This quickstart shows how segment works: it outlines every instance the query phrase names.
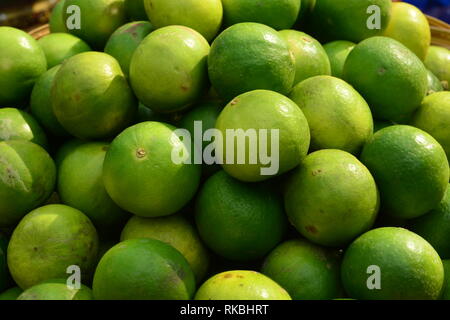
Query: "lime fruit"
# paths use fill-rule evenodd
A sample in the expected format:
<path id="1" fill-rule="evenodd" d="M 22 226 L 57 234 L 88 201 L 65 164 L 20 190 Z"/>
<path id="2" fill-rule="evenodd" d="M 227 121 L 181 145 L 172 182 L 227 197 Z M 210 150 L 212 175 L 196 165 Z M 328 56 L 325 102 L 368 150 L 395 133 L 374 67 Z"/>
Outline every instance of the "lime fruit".
<path id="1" fill-rule="evenodd" d="M 77 54 L 82 52 L 91 51 L 91 49 L 87 43 L 80 39 L 70 34 L 66 33 L 52 33 L 45 36 L 38 40 L 38 43 L 43 50 L 45 54 L 47 60 L 47 64 L 49 69 L 61 63 L 65 60 Z"/>
<path id="2" fill-rule="evenodd" d="M 287 292 L 282 287 L 272 280 L 264 275 L 255 271 L 239 270 L 227 271 L 216 275 L 207 280 L 198 290 L 195 296 L 195 300 L 291 300 L 291 298 Z"/>
<path id="3" fill-rule="evenodd" d="M 354 48 L 347 58 L 344 68 L 344 79 L 352 85 L 367 101 L 371 107 L 375 118 L 382 120 L 390 120 L 396 122 L 405 122 L 419 106 L 427 91 L 427 71 L 420 59 L 398 41 L 385 37 L 374 37 L 363 41 Z"/>
<path id="4" fill-rule="evenodd" d="M 315 39 L 305 33 L 294 30 L 285 30 L 278 32 L 287 43 L 295 59 L 295 76 L 294 85 L 308 78 L 319 75 L 331 75 L 331 68 L 329 59 L 326 52 L 320 43 Z"/>
<path id="5" fill-rule="evenodd" d="M 201 237 L 208 247 L 221 256 L 231 260 L 246 261 L 262 258 L 281 241 L 285 231 L 286 223 L 282 203 L 277 194 L 263 185 L 243 183 L 227 175 L 224 171 L 220 171 L 208 179 L 202 187 L 196 200 L 195 219 Z"/>
<path id="6" fill-rule="evenodd" d="M 143 122 L 127 129 L 118 136 L 111 144 L 106 155 L 103 170 L 103 178 L 106 189 L 111 198 L 124 209 L 142 217 L 154 217 L 170 215 L 181 209 L 194 195 L 199 185 L 201 173 L 201 167 L 188 162 L 191 150 L 177 135 L 174 127 L 163 123 L 153 122 Z"/>
<path id="7" fill-rule="evenodd" d="M 443 300 L 450 300 L 450 260 L 444 260 L 442 261 L 444 268 L 444 283 L 441 296 L 440 299 Z"/>
<path id="8" fill-rule="evenodd" d="M 137 102 L 130 88 L 117 60 L 107 54 L 98 52 L 85 52 L 69 58 L 61 67 L 54 78 L 52 90 L 52 108 L 58 120 L 65 129 L 75 137 L 83 139 L 101 139 L 114 136 L 132 122 L 137 106 Z"/>
<path id="9" fill-rule="evenodd" d="M 38 284 L 27 289 L 22 293 L 18 296 L 17 300 L 93 300 L 92 291 L 91 289 L 83 285 L 78 289 L 68 287 L 65 282 L 43 282 L 45 283 Z"/>
<path id="10" fill-rule="evenodd" d="M 335 77 L 342 79 L 344 66 L 347 58 L 350 53 L 354 48 L 356 44 L 352 42 L 343 40 L 333 41 L 328 43 L 323 46 L 328 56 L 330 62 L 331 68 L 331 74 Z"/>
<path id="11" fill-rule="evenodd" d="M 256 89 L 263 89 L 272 90 L 286 95 L 293 86 L 295 75 L 295 63 L 294 58 L 286 42 L 277 31 L 267 26 L 256 23 L 240 23 L 230 27 L 221 33 L 213 42 L 208 60 L 209 77 L 213 86 L 220 96 L 229 101 L 238 95 Z"/>
<path id="12" fill-rule="evenodd" d="M 0 39 L 2 39 L 0 45 L 0 106 L 7 107 L 18 107 L 25 106 L 28 101 L 30 93 L 37 78 L 47 70 L 47 65 L 45 55 L 43 51 L 35 40 L 28 34 L 18 29 L 10 27 L 0 27 Z"/>
<path id="13" fill-rule="evenodd" d="M 150 21 L 158 28 L 173 25 L 179 25 L 188 27 L 194 29 L 210 41 L 216 36 L 222 24 L 223 13 L 222 0 L 185 0 L 181 1 L 175 0 L 144 0 L 145 8 Z"/>
<path id="14" fill-rule="evenodd" d="M 311 150 L 330 149 L 340 149 L 354 154 L 358 154 L 363 146 L 371 137 L 373 133 L 373 121 L 371 111 L 367 103 L 355 89 L 344 81 L 340 79 L 329 76 L 316 76 L 303 81 L 294 87 L 289 97 L 301 108 L 308 122 L 311 134 Z"/>
<path id="15" fill-rule="evenodd" d="M 116 30 L 111 36 L 105 46 L 104 52 L 116 58 L 120 65 L 124 73 L 128 76 L 132 57 L 136 49 L 145 37 L 154 30 L 154 29 L 150 22 L 146 21 L 134 21 L 126 24 Z"/>
<path id="16" fill-rule="evenodd" d="M 337 251 L 326 249 L 303 240 L 290 240 L 281 244 L 272 251 L 266 258 L 262 267 L 261 272 L 285 288 L 294 300 L 327 300 L 340 297 L 341 293 L 340 272 L 340 259 Z"/>
<path id="17" fill-rule="evenodd" d="M 434 46 L 430 46 L 425 62 L 426 67 L 443 83 L 444 88 L 449 89 L 450 81 L 450 50 L 442 47 Z"/>
<path id="18" fill-rule="evenodd" d="M 15 281 L 23 290 L 47 280 L 67 277 L 66 269 L 74 264 L 80 268 L 82 282 L 89 281 L 96 260 L 98 245 L 98 240 L 96 231 L 90 220 L 79 210 L 63 205 L 55 204 L 38 208 L 26 215 L 20 222 L 12 234 L 7 253 L 8 264 L 12 276 Z"/>
<path id="19" fill-rule="evenodd" d="M 276 92 L 265 90 L 256 90 L 242 94 L 235 98 L 224 108 L 216 122 L 216 128 L 220 130 L 223 141 L 222 147 L 217 146 L 216 154 L 226 172 L 239 180 L 250 182 L 261 181 L 286 172 L 296 167 L 308 152 L 310 141 L 310 135 L 308 123 L 301 109 L 290 99 Z"/>
<path id="20" fill-rule="evenodd" d="M 290 221 L 297 230 L 305 237 L 315 243 L 327 246 L 340 246 L 345 245 L 364 232 L 370 229 L 376 218 L 379 207 L 379 197 L 376 184 L 368 169 L 352 155 L 342 150 L 329 150 L 317 151 L 308 155 L 301 164 L 292 174 L 284 194 L 285 206 Z"/>
<path id="21" fill-rule="evenodd" d="M 185 258 L 175 249 L 169 245 L 160 241 L 152 239 L 133 239 L 119 243 L 109 250 L 100 260 L 95 273 L 93 283 L 93 291 L 95 299 L 100 300 L 186 300 L 193 297 L 195 290 L 195 282 L 194 275 Z"/>
<path id="22" fill-rule="evenodd" d="M 131 21 L 138 21 L 147 20 L 148 18 L 145 9 L 144 0 L 125 0 L 124 4 L 126 13 L 128 17 Z"/>
<path id="23" fill-rule="evenodd" d="M 64 4 L 65 6 L 65 0 L 61 0 L 56 3 L 56 4 L 51 13 L 49 24 L 50 32 L 53 33 L 66 33 L 67 29 L 64 11 L 65 9 Z"/>
<path id="24" fill-rule="evenodd" d="M 172 216 L 156 218 L 143 218 L 136 216 L 132 217 L 125 226 L 121 234 L 121 241 L 132 239 L 147 238 L 155 239 L 169 244 L 179 251 L 186 259 L 189 263 L 195 275 L 198 283 L 204 278 L 208 269 L 209 261 L 208 253 L 201 241 L 195 228 L 181 215 L 177 214 Z"/>
<path id="25" fill-rule="evenodd" d="M 0 142 L 0 226 L 5 227 L 14 225 L 26 214 L 46 201 L 50 196 L 54 189 L 56 177 L 56 170 L 54 162 L 46 151 L 39 146 L 28 141 L 23 141 L 18 140 L 12 141 Z"/>
<path id="26" fill-rule="evenodd" d="M 427 55 L 431 40 L 431 33 L 429 24 L 427 19 L 420 9 L 408 3 L 401 2 L 395 3 L 392 4 L 391 19 L 383 35 L 394 39 L 402 43 L 414 53 L 416 54 L 419 59 L 423 61 Z"/>
<path id="27" fill-rule="evenodd" d="M 428 85 L 428 90 L 427 95 L 429 95 L 436 92 L 444 91 L 443 83 L 429 70 L 426 71 L 428 71 L 427 75 Z"/>
<path id="28" fill-rule="evenodd" d="M 438 299 L 440 294 L 444 278 L 444 269 L 440 258 L 431 245 L 418 235 L 405 229 L 392 227 L 372 229 L 354 241 L 345 252 L 341 268 L 341 274 L 344 287 L 351 298 L 363 300 L 392 300 L 396 299 L 419 300 Z"/>
<path id="29" fill-rule="evenodd" d="M 130 78 L 131 84 L 139 100 L 145 105 L 158 112 L 168 113 L 188 108 L 193 103 L 205 92 L 208 81 L 207 76 L 207 59 L 210 49 L 208 42 L 195 30 L 182 26 L 169 26 L 154 31 L 142 41 L 136 50 L 132 58 L 130 68 Z"/>
<path id="30" fill-rule="evenodd" d="M 399 218 L 412 218 L 419 217 L 437 206 L 442 199 L 447 188 L 449 177 L 449 166 L 445 152 L 434 138 L 422 130 L 410 126 L 400 125 L 395 125 L 383 129 L 377 132 L 364 148 L 360 159 L 369 169 L 373 175 L 379 188 L 383 209 L 387 211 L 392 215 Z"/>
<path id="31" fill-rule="evenodd" d="M 5 291 L 0 294 L 0 300 L 16 300 L 20 295 L 23 291 L 20 287 L 14 287 Z"/>

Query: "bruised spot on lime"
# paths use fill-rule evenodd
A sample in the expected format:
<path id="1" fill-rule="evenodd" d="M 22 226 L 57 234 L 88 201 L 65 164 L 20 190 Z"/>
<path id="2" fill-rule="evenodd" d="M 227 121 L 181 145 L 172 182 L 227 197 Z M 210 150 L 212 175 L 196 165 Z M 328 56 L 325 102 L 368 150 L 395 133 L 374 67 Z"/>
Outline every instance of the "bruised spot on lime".
<path id="1" fill-rule="evenodd" d="M 137 159 L 138 158 L 144 158 L 147 154 L 147 152 L 142 148 L 138 148 L 136 152 Z"/>

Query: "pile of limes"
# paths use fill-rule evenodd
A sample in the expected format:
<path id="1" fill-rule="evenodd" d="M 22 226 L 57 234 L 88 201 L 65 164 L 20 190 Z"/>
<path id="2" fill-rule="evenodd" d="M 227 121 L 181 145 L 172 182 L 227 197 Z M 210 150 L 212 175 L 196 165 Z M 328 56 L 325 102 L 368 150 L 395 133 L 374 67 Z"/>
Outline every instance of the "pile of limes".
<path id="1" fill-rule="evenodd" d="M 449 186 L 450 120 L 450 50 L 431 45 L 431 31 L 426 17 L 414 6 L 389 0 L 61 0 L 54 9 L 50 23 L 51 33 L 37 40 L 21 30 L 0 26 L 0 291 L 0 299 L 42 300 L 131 299 L 407 299 L 450 299 L 450 190 Z"/>

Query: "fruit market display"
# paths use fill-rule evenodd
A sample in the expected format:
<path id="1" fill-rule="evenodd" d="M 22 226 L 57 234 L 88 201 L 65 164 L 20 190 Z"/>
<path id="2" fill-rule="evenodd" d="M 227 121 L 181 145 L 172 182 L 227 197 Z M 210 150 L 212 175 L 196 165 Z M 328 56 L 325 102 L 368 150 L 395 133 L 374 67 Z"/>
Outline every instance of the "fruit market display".
<path id="1" fill-rule="evenodd" d="M 61 0 L 53 10 L 49 27 L 51 33 L 37 40 L 22 30 L 0 26 L 0 300 L 341 300 L 450 299 L 450 91 L 450 50 L 431 45 L 430 27 L 424 13 L 410 4 L 383 0 Z"/>

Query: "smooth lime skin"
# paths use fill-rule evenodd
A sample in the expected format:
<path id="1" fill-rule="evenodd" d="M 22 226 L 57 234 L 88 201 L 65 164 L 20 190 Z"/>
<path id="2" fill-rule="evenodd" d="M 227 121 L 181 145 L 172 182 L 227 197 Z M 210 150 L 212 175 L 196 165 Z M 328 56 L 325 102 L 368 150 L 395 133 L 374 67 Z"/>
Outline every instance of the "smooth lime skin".
<path id="1" fill-rule="evenodd" d="M 132 57 L 136 49 L 145 37 L 154 30 L 154 28 L 149 21 L 134 21 L 136 22 L 131 22 L 124 25 L 115 31 L 111 36 L 106 44 L 104 52 L 116 58 L 120 65 L 124 73 L 128 76 Z"/>
<path id="2" fill-rule="evenodd" d="M 385 36 L 390 37 L 402 43 L 414 53 L 416 54 L 419 59 L 423 61 L 427 55 L 431 40 L 431 30 L 427 19 L 420 9 L 408 3 L 392 3 L 391 19 L 386 29 L 383 34 Z"/>
<path id="3" fill-rule="evenodd" d="M 331 75 L 338 78 L 342 78 L 343 74 L 344 65 L 347 58 L 350 53 L 354 48 L 356 44 L 352 42 L 343 40 L 338 40 L 322 45 L 327 54 L 328 55 L 331 67 Z"/>
<path id="4" fill-rule="evenodd" d="M 391 17 L 391 0 L 348 0 L 344 1 L 328 0 L 317 0 L 314 7 L 311 18 L 314 28 L 321 33 L 323 37 L 329 41 L 334 40 L 347 40 L 357 43 L 365 39 L 379 35 L 386 29 Z M 369 6 L 378 6 L 380 15 L 380 28 L 368 28 L 367 25 L 371 16 L 374 12 L 368 13 Z"/>
<path id="5" fill-rule="evenodd" d="M 305 80 L 294 87 L 289 96 L 302 110 L 308 122 L 311 134 L 311 150 L 330 149 L 340 149 L 354 154 L 358 154 L 364 145 L 371 137 L 373 133 L 373 122 L 371 110 L 367 103 L 359 93 L 343 80 L 329 76 L 317 76 Z"/>
<path id="6" fill-rule="evenodd" d="M 450 92 L 446 91 L 432 93 L 424 99 L 421 106 L 415 114 L 412 120 L 411 125 L 421 129 L 428 133 L 438 141 L 445 151 L 449 160 L 450 158 Z"/>
<path id="7" fill-rule="evenodd" d="M 310 144 L 310 130 L 306 119 L 300 108 L 290 99 L 276 92 L 265 90 L 255 90 L 238 96 L 225 107 L 217 119 L 216 128 L 221 132 L 223 139 L 223 148 L 217 147 L 216 156 L 223 161 L 222 166 L 227 173 L 237 179 L 248 182 L 254 182 L 266 180 L 290 170 L 297 166 L 306 155 Z M 244 141 L 245 133 L 249 129 L 256 134 L 253 142 L 246 141 L 244 148 L 240 147 L 239 140 Z M 260 156 L 255 154 L 255 149 L 259 152 L 267 152 L 267 155 L 272 157 L 272 162 L 268 164 L 264 163 Z M 245 151 L 245 163 L 239 163 L 239 153 L 244 154 Z M 239 138 L 230 135 L 228 130 L 237 130 L 232 132 Z M 278 143 L 278 152 L 271 149 Z M 230 143 L 234 141 L 234 151 L 231 147 Z M 267 148 L 264 147 L 264 137 L 266 140 Z M 278 130 L 278 140 L 274 130 Z M 262 130 L 267 130 L 265 137 Z M 256 144 L 259 148 L 254 148 Z"/>
<path id="8" fill-rule="evenodd" d="M 155 217 L 171 215 L 181 209 L 194 195 L 199 185 L 201 173 L 201 167 L 194 164 L 184 163 L 177 160 L 188 160 L 191 150 L 179 137 L 175 131 L 175 127 L 167 124 L 156 122 L 143 122 L 127 129 L 114 139 L 110 146 L 106 155 L 103 170 L 103 178 L 106 189 L 111 198 L 123 209 L 142 217 Z M 187 158 L 178 159 L 172 158 L 175 153 Z M 173 152 L 178 149 L 179 153 Z"/>
<path id="9" fill-rule="evenodd" d="M 262 258 L 281 241 L 285 231 L 286 223 L 282 203 L 277 194 L 263 185 L 254 184 L 249 185 L 232 178 L 223 171 L 219 171 L 206 181 L 196 199 L 195 213 L 195 220 L 202 240 L 217 254 L 230 260 L 247 261 Z"/>
<path id="10" fill-rule="evenodd" d="M 53 135 L 60 137 L 66 137 L 70 135 L 62 126 L 57 119 L 53 110 L 52 105 L 51 91 L 55 77 L 61 66 L 57 65 L 46 72 L 39 77 L 34 86 L 31 94 L 30 105 L 30 112 L 46 130 Z"/>
<path id="11" fill-rule="evenodd" d="M 48 148 L 48 142 L 46 134 L 38 122 L 34 118 L 33 116 L 26 112 L 15 108 L 0 108 L 0 141 L 17 140 L 26 140 L 37 144 L 44 148 Z"/>
<path id="12" fill-rule="evenodd" d="M 288 45 L 278 32 L 267 26 L 256 23 L 240 23 L 230 27 L 221 33 L 213 42 L 208 60 L 208 70 L 210 80 L 214 88 L 225 101 L 229 101 L 240 94 L 257 89 L 272 90 L 286 95 L 292 88 L 295 77 L 295 65 L 294 56 L 290 51 Z"/>
<path id="13" fill-rule="evenodd" d="M 320 43 L 315 39 L 305 33 L 294 30 L 281 30 L 279 33 L 283 39 L 287 42 L 290 50 L 294 56 L 295 60 L 295 70 L 296 68 L 294 84 L 295 85 L 308 78 L 319 75 L 331 75 L 331 68 L 329 59 L 326 52 Z"/>
<path id="14" fill-rule="evenodd" d="M 444 86 L 448 90 L 450 83 L 450 50 L 442 47 L 434 46 L 430 46 L 428 53 L 424 62 L 427 68 L 438 78 L 443 82 Z"/>
<path id="15" fill-rule="evenodd" d="M 168 244 L 152 239 L 132 239 L 119 243 L 109 250 L 100 260 L 95 273 L 93 283 L 93 291 L 95 299 L 100 300 L 187 300 L 192 298 L 195 292 L 195 282 L 194 275 L 188 263 L 181 253 Z"/>
<path id="16" fill-rule="evenodd" d="M 148 18 L 146 13 L 145 8 L 144 0 L 125 0 L 124 4 L 125 8 L 128 18 L 132 21 L 136 21 L 147 20 Z"/>
<path id="17" fill-rule="evenodd" d="M 69 288 L 65 282 L 58 283 L 50 282 L 43 282 L 45 283 L 38 284 L 23 291 L 17 298 L 17 300 L 93 300 L 92 290 L 82 284 L 80 289 L 73 289 Z"/>
<path id="18" fill-rule="evenodd" d="M 450 245 L 447 240 L 450 229 L 450 188 L 447 188 L 445 195 L 439 205 L 429 212 L 419 218 L 408 221 L 408 229 L 409 229 L 422 237 L 429 242 L 438 253 L 442 259 L 450 259 Z"/>
<path id="19" fill-rule="evenodd" d="M 222 0 L 224 9 L 224 23 L 226 26 L 230 26 L 234 24 L 245 22 L 254 22 L 264 24 L 277 30 L 288 29 L 294 25 L 298 17 L 302 2 L 298 0 L 270 0 L 259 2 L 252 0 Z"/>
<path id="20" fill-rule="evenodd" d="M 371 107 L 375 118 L 381 120 L 389 120 L 402 123 L 408 120 L 411 115 L 420 105 L 427 92 L 427 70 L 419 58 L 398 41 L 385 37 L 374 37 L 363 41 L 356 46 L 349 55 L 344 66 L 344 79 L 352 85 L 364 97 Z"/>
<path id="21" fill-rule="evenodd" d="M 80 39 L 70 34 L 66 33 L 51 33 L 38 40 L 38 43 L 43 50 L 45 54 L 47 60 L 47 64 L 49 69 L 61 63 L 65 60 L 79 53 L 84 52 L 91 51 L 91 49 L 87 43 Z"/>
<path id="22" fill-rule="evenodd" d="M 450 285 L 449 287 L 450 279 L 450 260 L 442 260 L 442 261 L 444 268 L 444 284 L 442 289 L 442 293 L 440 299 L 443 300 L 450 300 Z"/>
<path id="23" fill-rule="evenodd" d="M 52 108 L 58 120 L 67 131 L 74 136 L 81 139 L 103 139 L 116 135 L 130 124 L 137 109 L 138 104 L 121 68 L 116 59 L 107 54 L 98 52 L 85 52 L 69 58 L 61 67 L 55 76 L 52 88 Z"/>
<path id="24" fill-rule="evenodd" d="M 66 271 L 69 266 L 76 265 L 80 267 L 82 282 L 89 281 L 96 261 L 98 246 L 98 237 L 95 229 L 88 217 L 78 210 L 64 205 L 55 204 L 38 208 L 26 215 L 20 222 L 14 231 L 9 242 L 7 259 L 11 274 L 16 283 L 23 289 L 29 288 L 46 280 L 67 277 Z"/>
<path id="25" fill-rule="evenodd" d="M 47 70 L 47 64 L 44 52 L 39 46 L 35 39 L 23 31 L 12 27 L 0 27 L 0 39 L 2 39 L 0 43 L 0 106 L 5 107 L 18 107 L 25 106 L 28 101 L 30 93 L 37 78 Z"/>
<path id="26" fill-rule="evenodd" d="M 125 226 L 121 234 L 121 241 L 132 239 L 145 238 L 150 238 L 162 241 L 172 246 L 180 252 L 190 264 L 191 268 L 195 275 L 197 282 L 200 282 L 205 276 L 209 266 L 209 257 L 206 249 L 200 239 L 198 233 L 191 223 L 185 218 L 179 214 L 166 217 L 154 218 L 143 218 L 136 216 L 132 217 Z"/>
<path id="27" fill-rule="evenodd" d="M 65 16 L 64 12 L 65 8 L 65 0 L 59 0 L 53 9 L 51 13 L 50 19 L 49 22 L 49 26 L 51 33 L 66 33 L 67 31 Z"/>
<path id="28" fill-rule="evenodd" d="M 156 112 L 168 113 L 185 109 L 191 106 L 205 91 L 208 83 L 207 74 L 207 57 L 210 51 L 210 46 L 203 36 L 194 30 L 183 26 L 168 26 L 154 31 L 144 39 L 136 50 L 131 61 L 130 70 L 130 81 L 136 95 L 141 102 Z"/>
<path id="29" fill-rule="evenodd" d="M 54 189 L 56 177 L 56 170 L 54 162 L 49 155 L 44 149 L 37 145 L 28 141 L 18 140 L 12 141 L 0 142 L 0 226 L 5 227 L 12 226 L 31 210 L 39 206 L 49 198 Z"/>
<path id="30" fill-rule="evenodd" d="M 175 0 L 144 0 L 145 8 L 149 19 L 156 28 L 166 27 L 172 25 L 179 25 L 191 28 L 198 32 L 209 41 L 212 41 L 219 31 L 222 24 L 223 14 L 222 0 L 185 0 L 181 1 Z"/>
<path id="31" fill-rule="evenodd" d="M 443 83 L 429 70 L 427 70 L 428 72 L 427 71 L 428 90 L 427 95 L 429 95 L 436 92 L 444 91 Z"/>
<path id="32" fill-rule="evenodd" d="M 395 125 L 383 129 L 377 132 L 364 148 L 361 155 L 361 160 L 369 169 L 373 175 L 380 191 L 382 208 L 395 217 L 409 219 L 419 217 L 437 206 L 442 199 L 446 190 L 449 179 L 449 167 L 445 151 L 433 137 L 421 130 L 410 126 L 400 125 Z"/>
<path id="33" fill-rule="evenodd" d="M 195 296 L 195 300 L 291 300 L 291 298 L 285 289 L 269 278 L 262 274 L 255 271 L 241 270 L 236 270 L 232 271 L 227 271 L 216 275 L 207 280 L 198 290 Z"/>
<path id="34" fill-rule="evenodd" d="M 4 291 L 0 294 L 0 300 L 16 300 L 20 295 L 23 291 L 20 287 L 14 287 Z"/>
<path id="35" fill-rule="evenodd" d="M 102 50 L 111 34 L 118 28 L 127 22 L 124 4 L 124 0 L 98 0 L 94 1 L 90 0 L 65 0 L 63 16 L 66 21 L 69 24 L 74 21 L 74 17 L 79 13 L 80 19 L 80 28 L 69 29 L 68 32 L 84 40 L 95 50 Z M 79 10 L 66 12 L 73 6 L 78 6 Z"/>
<path id="36" fill-rule="evenodd" d="M 285 206 L 290 222 L 303 236 L 315 243 L 322 245 L 336 247 L 345 245 L 364 232 L 370 229 L 376 218 L 379 207 L 379 196 L 376 184 L 368 169 L 354 156 L 344 151 L 330 149 L 317 151 L 308 155 L 301 164 L 292 174 L 284 194 Z"/>
<path id="37" fill-rule="evenodd" d="M 114 203 L 107 193 L 103 183 L 103 163 L 109 144 L 104 142 L 88 142 L 74 147 L 63 157 L 58 166 L 57 190 L 62 203 L 77 209 L 81 211 L 88 216 L 96 227 L 100 234 L 110 236 L 118 233 L 126 222 L 129 215 Z"/>
<path id="38" fill-rule="evenodd" d="M 325 249 L 304 240 L 289 240 L 276 247 L 266 258 L 262 267 L 261 272 L 285 288 L 294 300 L 327 300 L 336 298 L 341 296 L 340 269 L 340 262 L 339 255 L 337 251 Z"/>
<path id="39" fill-rule="evenodd" d="M 440 258 L 431 245 L 418 235 L 405 229 L 392 227 L 386 227 L 372 230 L 364 234 L 352 243 L 345 252 L 341 268 L 341 275 L 344 287 L 351 298 L 362 300 L 426 300 L 439 298 L 444 279 L 444 269 Z M 375 273 L 367 271 L 370 266 L 375 266 L 379 267 L 381 279 L 381 289 L 368 289 L 368 283 L 372 284 L 369 277 Z"/>

